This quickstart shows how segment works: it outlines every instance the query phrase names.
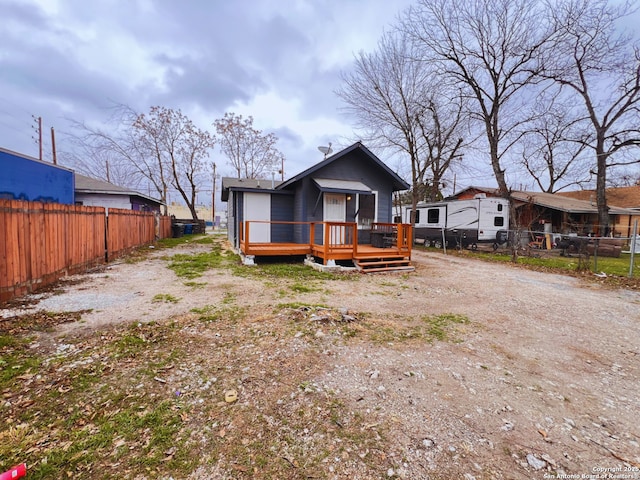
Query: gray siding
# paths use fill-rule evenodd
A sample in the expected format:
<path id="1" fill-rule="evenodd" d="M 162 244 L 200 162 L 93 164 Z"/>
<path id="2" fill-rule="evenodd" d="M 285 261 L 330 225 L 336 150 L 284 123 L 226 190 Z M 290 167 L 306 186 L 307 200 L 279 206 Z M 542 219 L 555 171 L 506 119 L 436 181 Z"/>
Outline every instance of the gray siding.
<path id="1" fill-rule="evenodd" d="M 271 221 L 293 221 L 294 215 L 294 195 L 271 194 Z M 294 225 L 290 224 L 271 224 L 271 241 L 275 243 L 287 243 L 294 242 Z"/>
<path id="2" fill-rule="evenodd" d="M 229 242 L 235 247 L 236 243 L 235 241 L 237 228 L 236 221 L 235 205 L 234 201 L 235 197 L 235 192 L 230 190 L 229 194 L 229 198 L 227 204 L 227 237 Z"/>
<path id="3" fill-rule="evenodd" d="M 235 196 L 235 209 L 236 225 L 238 226 L 235 233 L 234 244 L 239 249 L 240 233 L 240 225 L 244 220 L 244 199 L 243 192 L 236 192 Z"/>
<path id="4" fill-rule="evenodd" d="M 377 217 L 379 222 L 391 222 L 392 218 L 392 184 L 387 173 L 381 168 L 375 164 L 361 151 L 355 150 L 344 158 L 331 163 L 313 174 L 314 177 L 360 181 L 368 186 L 373 190 L 377 191 L 378 197 L 378 208 Z M 353 217 L 348 217 L 346 221 L 353 221 Z M 323 217 L 320 211 L 320 219 Z"/>
<path id="5" fill-rule="evenodd" d="M 376 164 L 363 152 L 356 150 L 347 155 L 323 167 L 291 186 L 295 191 L 293 211 L 294 221 L 307 222 L 323 220 L 323 202 L 318 187 L 312 182 L 312 178 L 322 178 L 361 181 L 377 193 L 378 203 L 377 218 L 379 222 L 392 222 L 392 198 L 393 184 L 387 172 Z M 300 227 L 295 227 L 294 236 L 296 242 L 309 242 L 309 233 Z M 347 222 L 354 222 L 355 208 L 355 197 L 347 205 Z M 363 238 L 359 239 L 359 243 L 368 242 L 367 234 L 361 231 Z M 322 239 L 322 233 L 317 231 L 315 241 L 321 243 Z"/>

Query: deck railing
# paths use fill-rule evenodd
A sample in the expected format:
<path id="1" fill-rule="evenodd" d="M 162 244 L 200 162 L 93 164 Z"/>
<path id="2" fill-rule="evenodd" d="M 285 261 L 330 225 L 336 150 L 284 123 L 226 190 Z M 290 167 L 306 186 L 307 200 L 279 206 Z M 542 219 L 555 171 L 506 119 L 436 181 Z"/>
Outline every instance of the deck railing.
<path id="1" fill-rule="evenodd" d="M 258 255 L 264 251 L 264 246 L 269 244 L 280 245 L 283 254 L 299 253 L 304 246 L 309 247 L 310 254 L 311 240 L 300 241 L 299 239 L 313 239 L 313 232 L 310 233 L 311 226 L 309 222 L 277 221 L 255 221 L 242 221 L 239 226 L 239 245 L 242 252 L 246 255 Z M 291 252 L 287 252 L 287 248 L 281 246 L 287 246 Z"/>
<path id="2" fill-rule="evenodd" d="M 353 222 L 311 222 L 312 240 L 312 247 L 317 251 L 323 251 L 323 258 L 339 258 L 344 257 L 350 250 L 352 258 L 357 255 L 358 245 L 358 233 L 357 224 Z M 315 232 L 318 227 L 323 228 L 322 243 L 315 243 Z"/>
<path id="3" fill-rule="evenodd" d="M 307 253 L 321 256 L 324 259 L 349 259 L 357 257 L 359 248 L 358 237 L 359 230 L 356 222 L 324 222 L 256 221 L 241 221 L 239 228 L 239 242 L 240 250 L 246 255 L 303 255 Z M 386 243 L 383 247 L 394 249 L 399 253 L 410 256 L 411 252 L 412 225 L 387 223 L 374 223 L 371 227 L 371 234 L 384 235 Z"/>
<path id="4" fill-rule="evenodd" d="M 371 230 L 372 234 L 380 233 L 384 235 L 386 238 L 391 239 L 391 245 L 397 248 L 399 252 L 406 253 L 410 255 L 412 243 L 412 225 L 399 223 L 373 223 Z"/>

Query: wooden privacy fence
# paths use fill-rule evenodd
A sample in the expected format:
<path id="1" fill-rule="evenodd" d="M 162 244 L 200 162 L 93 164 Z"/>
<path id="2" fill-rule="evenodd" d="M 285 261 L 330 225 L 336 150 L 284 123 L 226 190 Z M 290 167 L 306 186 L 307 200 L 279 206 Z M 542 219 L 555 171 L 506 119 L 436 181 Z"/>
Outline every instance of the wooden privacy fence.
<path id="1" fill-rule="evenodd" d="M 0 200 L 0 302 L 28 293 L 54 282 L 63 276 L 81 272 L 112 259 L 138 246 L 151 243 L 157 238 L 171 237 L 171 223 L 169 217 L 159 217 L 157 225 L 154 213 L 115 209 L 109 209 L 108 222 L 105 208 L 6 200 Z"/>
<path id="2" fill-rule="evenodd" d="M 151 243 L 155 240 L 156 234 L 155 218 L 153 214 L 138 211 L 118 209 L 109 209 L 107 219 L 107 239 L 106 243 L 107 261 L 123 254 L 138 246 Z"/>

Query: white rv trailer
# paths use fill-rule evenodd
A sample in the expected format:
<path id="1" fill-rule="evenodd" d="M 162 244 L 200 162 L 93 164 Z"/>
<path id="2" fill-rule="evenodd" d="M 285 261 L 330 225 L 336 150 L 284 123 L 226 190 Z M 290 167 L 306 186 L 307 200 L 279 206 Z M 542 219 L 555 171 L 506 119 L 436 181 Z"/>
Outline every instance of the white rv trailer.
<path id="1" fill-rule="evenodd" d="M 475 249 L 478 243 L 493 243 L 496 249 L 498 245 L 506 242 L 509 223 L 509 203 L 507 199 L 493 197 L 487 198 L 479 194 L 476 198 L 468 200 L 453 200 L 430 203 L 421 202 L 417 204 L 414 231 L 416 240 L 432 246 L 441 247 L 444 241 L 446 245 L 452 247 L 459 244 L 465 248 L 469 247 Z M 411 223 L 411 206 L 402 206 L 402 220 L 406 223 Z"/>

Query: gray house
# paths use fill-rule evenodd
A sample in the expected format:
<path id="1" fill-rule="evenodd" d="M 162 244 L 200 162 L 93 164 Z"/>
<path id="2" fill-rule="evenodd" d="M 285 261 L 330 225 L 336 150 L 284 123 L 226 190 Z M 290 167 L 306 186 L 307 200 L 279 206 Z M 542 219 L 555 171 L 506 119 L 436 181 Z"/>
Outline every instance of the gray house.
<path id="1" fill-rule="evenodd" d="M 371 243 L 371 232 L 381 228 L 381 224 L 396 233 L 397 227 L 391 225 L 393 214 L 393 191 L 407 190 L 410 186 L 361 143 L 357 142 L 286 181 L 278 182 L 266 180 L 222 178 L 222 200 L 228 202 L 228 233 L 230 242 L 246 254 L 246 245 L 263 245 L 266 251 L 267 245 L 280 245 L 282 254 L 301 254 L 302 249 L 296 246 L 305 245 L 313 250 L 314 246 L 331 244 L 337 248 Z M 328 227 L 333 228 L 329 234 Z"/>

